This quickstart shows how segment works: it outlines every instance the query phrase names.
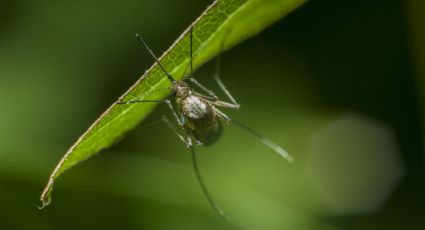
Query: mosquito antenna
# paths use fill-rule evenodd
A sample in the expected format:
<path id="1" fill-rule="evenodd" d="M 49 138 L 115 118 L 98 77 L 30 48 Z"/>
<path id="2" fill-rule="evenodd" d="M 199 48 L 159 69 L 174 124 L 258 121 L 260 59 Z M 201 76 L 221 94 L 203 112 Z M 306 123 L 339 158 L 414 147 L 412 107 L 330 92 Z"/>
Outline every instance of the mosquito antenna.
<path id="1" fill-rule="evenodd" d="M 159 61 L 158 59 L 153 52 L 145 42 L 139 34 L 136 34 L 136 38 L 141 42 L 158 64 L 167 76 L 167 78 L 173 83 L 177 81 L 170 75 Z"/>
<path id="2" fill-rule="evenodd" d="M 196 155 L 195 151 L 193 146 L 190 146 L 191 153 L 192 157 L 192 161 L 197 178 L 200 185 L 202 189 L 204 194 L 212 207 L 213 207 L 217 214 L 218 214 L 224 219 L 227 221 L 229 219 L 225 214 L 223 210 L 219 207 L 210 194 L 202 178 L 200 171 L 198 167 Z"/>
<path id="3" fill-rule="evenodd" d="M 286 159 L 290 162 L 293 162 L 293 157 L 281 147 L 253 129 L 249 127 L 238 121 L 231 119 L 233 120 L 230 120 L 232 123 L 237 125 L 246 131 L 247 131 L 257 138 L 257 139 L 280 155 Z"/>

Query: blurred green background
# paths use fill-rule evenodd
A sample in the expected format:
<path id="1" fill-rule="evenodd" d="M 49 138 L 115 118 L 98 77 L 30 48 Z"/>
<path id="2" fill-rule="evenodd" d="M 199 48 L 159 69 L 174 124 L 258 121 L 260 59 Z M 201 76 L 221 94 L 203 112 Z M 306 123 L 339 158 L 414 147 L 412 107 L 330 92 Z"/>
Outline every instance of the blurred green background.
<path id="1" fill-rule="evenodd" d="M 135 82 L 153 62 L 146 52 L 134 38 L 136 32 L 141 33 L 156 53 L 160 55 L 211 2 L 190 0 L 99 1 L 21 1 L 1 0 L 0 5 L 0 97 L 2 102 L 0 116 L 0 229 L 407 229 L 423 229 L 424 224 L 424 144 L 423 125 L 425 73 L 425 4 L 419 0 L 402 1 L 396 0 L 355 1 L 319 0 L 310 2 L 263 32 L 223 54 L 222 79 L 242 106 L 241 111 L 228 111 L 229 115 L 249 125 L 281 145 L 296 158 L 292 165 L 236 127 L 226 126 L 222 139 L 214 146 L 198 149 L 200 165 L 209 188 L 217 201 L 232 219 L 231 223 L 224 222 L 213 211 L 203 195 L 192 170 L 189 152 L 163 124 L 136 130 L 116 145 L 67 172 L 57 181 L 51 205 L 40 212 L 37 208 L 38 199 L 52 169 L 66 151 L 100 114 Z M 196 72 L 199 80 L 218 92 L 212 78 L 214 63 L 209 63 Z M 146 121 L 155 120 L 168 111 L 160 106 Z"/>

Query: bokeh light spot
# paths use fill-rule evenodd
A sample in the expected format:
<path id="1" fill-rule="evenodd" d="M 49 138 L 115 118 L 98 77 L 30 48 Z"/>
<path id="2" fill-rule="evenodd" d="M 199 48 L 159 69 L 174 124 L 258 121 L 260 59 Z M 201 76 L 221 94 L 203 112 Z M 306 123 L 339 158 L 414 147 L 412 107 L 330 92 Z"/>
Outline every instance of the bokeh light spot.
<path id="1" fill-rule="evenodd" d="M 333 214 L 356 214 L 372 212 L 382 207 L 393 189 L 404 173 L 404 168 L 400 158 L 397 141 L 391 129 L 383 124 L 359 115 L 349 114 L 333 122 L 314 133 L 311 139 L 309 154 L 307 161 L 307 175 L 308 179 L 322 200 L 324 211 Z"/>

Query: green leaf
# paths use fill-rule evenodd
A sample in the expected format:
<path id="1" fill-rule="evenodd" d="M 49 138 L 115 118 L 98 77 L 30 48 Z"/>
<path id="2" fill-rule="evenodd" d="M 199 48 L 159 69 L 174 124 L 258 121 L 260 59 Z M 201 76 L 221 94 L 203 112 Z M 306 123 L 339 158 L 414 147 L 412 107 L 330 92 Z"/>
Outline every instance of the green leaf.
<path id="1" fill-rule="evenodd" d="M 305 2 L 307 0 L 220 0 L 212 3 L 193 23 L 193 44 L 194 58 L 193 63 L 195 69 L 208 61 L 219 53 L 222 42 L 226 36 L 225 50 L 256 34 Z M 110 146 L 127 132 L 138 125 L 154 109 L 155 103 L 139 103 L 124 105 L 114 103 L 101 115 L 65 154 L 52 173 L 40 199 L 43 207 L 50 203 L 50 196 L 55 179 L 65 171 L 80 162 L 96 154 L 101 150 Z M 185 69 L 189 62 L 190 43 L 189 38 L 189 27 L 159 59 L 168 72 L 176 79 L 181 79 Z M 157 64 L 154 64 L 118 101 L 127 101 L 133 99 L 144 99 L 143 95 L 158 89 L 169 87 L 170 83 Z M 148 98 L 153 99 L 161 99 L 166 97 L 169 93 L 162 91 Z"/>

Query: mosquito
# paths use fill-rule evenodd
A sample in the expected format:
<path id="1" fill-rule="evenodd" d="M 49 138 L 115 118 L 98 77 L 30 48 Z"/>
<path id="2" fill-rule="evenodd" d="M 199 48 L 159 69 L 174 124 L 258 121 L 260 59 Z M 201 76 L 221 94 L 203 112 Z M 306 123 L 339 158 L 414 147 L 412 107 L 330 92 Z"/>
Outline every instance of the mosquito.
<path id="1" fill-rule="evenodd" d="M 178 125 L 179 129 L 169 120 L 163 115 L 162 120 L 179 138 L 185 144 L 191 153 L 192 162 L 197 179 L 205 196 L 215 212 L 226 220 L 229 219 L 215 201 L 209 192 L 199 169 L 195 150 L 194 146 L 209 146 L 215 143 L 220 138 L 222 131 L 222 121 L 234 124 L 251 134 L 265 145 L 292 163 L 293 159 L 284 149 L 253 129 L 231 118 L 219 109 L 231 109 L 238 110 L 240 106 L 224 85 L 219 76 L 220 69 L 221 55 L 224 45 L 222 41 L 220 52 L 218 56 L 214 78 L 218 85 L 227 97 L 230 102 L 222 101 L 210 90 L 204 86 L 194 78 L 193 71 L 193 25 L 190 28 L 190 62 L 183 75 L 183 80 L 177 80 L 167 71 L 147 44 L 138 33 L 136 37 L 150 54 L 172 84 L 170 87 L 153 91 L 149 94 L 154 93 L 159 91 L 170 90 L 175 103 L 177 106 L 177 111 L 174 107 L 170 99 L 162 100 L 138 100 L 120 101 L 116 104 L 149 103 L 163 103 L 167 105 L 175 119 Z M 192 88 L 189 83 L 191 83 L 207 94 L 202 94 Z M 190 65 L 190 73 L 185 77 L 186 71 Z"/>

